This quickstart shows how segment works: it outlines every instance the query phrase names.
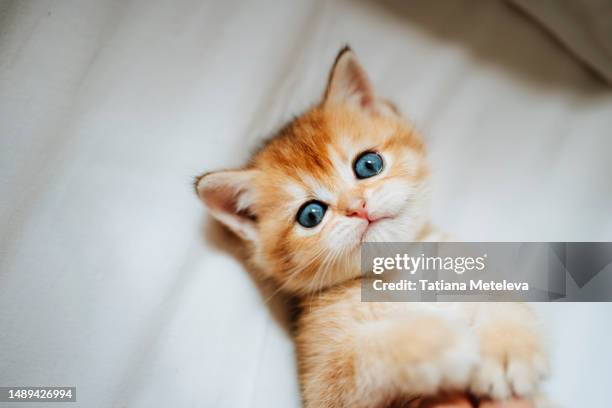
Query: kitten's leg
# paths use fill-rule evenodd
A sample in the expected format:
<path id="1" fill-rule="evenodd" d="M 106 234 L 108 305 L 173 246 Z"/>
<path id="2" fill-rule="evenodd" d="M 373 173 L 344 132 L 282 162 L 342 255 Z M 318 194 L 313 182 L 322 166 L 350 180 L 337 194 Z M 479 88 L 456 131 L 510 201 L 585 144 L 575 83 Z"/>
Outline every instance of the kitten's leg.
<path id="1" fill-rule="evenodd" d="M 548 362 L 545 350 L 545 346 L 537 318 L 527 305 L 515 303 L 488 303 L 465 305 L 472 309 L 475 333 L 479 337 L 481 358 L 474 373 L 470 388 L 476 394 L 480 396 L 487 396 L 497 399 L 504 399 L 513 395 L 523 397 L 529 397 L 536 393 L 541 382 L 546 376 L 548 372 Z"/>
<path id="2" fill-rule="evenodd" d="M 468 386 L 473 367 L 477 360 L 477 344 L 467 323 L 449 315 L 447 311 L 434 312 L 421 310 L 416 307 L 408 313 L 389 313 L 382 304 L 350 304 L 351 311 L 344 310 L 336 303 L 312 312 L 304 319 L 297 341 L 303 391 L 306 407 L 376 407 L 383 406 L 400 397 L 435 394 L 441 390 L 461 390 Z M 371 313 L 359 313 L 360 308 L 379 309 Z"/>

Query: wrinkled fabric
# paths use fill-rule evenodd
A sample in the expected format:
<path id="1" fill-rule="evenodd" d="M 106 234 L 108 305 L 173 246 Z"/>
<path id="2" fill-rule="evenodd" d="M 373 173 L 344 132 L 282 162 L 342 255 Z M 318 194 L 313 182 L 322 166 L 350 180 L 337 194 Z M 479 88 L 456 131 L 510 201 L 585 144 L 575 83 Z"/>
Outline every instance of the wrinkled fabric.
<path id="1" fill-rule="evenodd" d="M 531 17 L 546 30 L 557 39 L 572 53 L 589 68 L 612 86 L 612 0 L 511 0 L 517 7 Z"/>

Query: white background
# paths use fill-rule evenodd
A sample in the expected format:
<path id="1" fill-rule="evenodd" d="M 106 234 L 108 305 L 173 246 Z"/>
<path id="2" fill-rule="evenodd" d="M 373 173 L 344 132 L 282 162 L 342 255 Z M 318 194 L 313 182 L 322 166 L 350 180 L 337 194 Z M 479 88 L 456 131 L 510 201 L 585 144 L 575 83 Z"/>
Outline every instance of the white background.
<path id="1" fill-rule="evenodd" d="M 315 101 L 322 92 L 327 71 L 339 47 L 350 41 L 381 93 L 393 99 L 424 134 L 434 169 L 434 219 L 446 230 L 465 240 L 568 241 L 612 240 L 612 93 L 537 27 L 503 3 L 495 1 L 414 2 L 402 6 L 372 1 L 167 1 L 40 0 L 0 2 L 0 385 L 77 385 L 78 407 L 208 406 L 213 407 L 298 407 L 299 403 L 292 343 L 274 310 L 264 305 L 265 296 L 234 254 L 234 243 L 210 222 L 192 190 L 192 177 L 202 172 L 241 164 L 260 140 L 283 121 Z M 554 398 L 565 406 L 608 406 L 612 307 L 604 304 L 541 305 L 554 357 L 554 374 L 548 385 Z"/>

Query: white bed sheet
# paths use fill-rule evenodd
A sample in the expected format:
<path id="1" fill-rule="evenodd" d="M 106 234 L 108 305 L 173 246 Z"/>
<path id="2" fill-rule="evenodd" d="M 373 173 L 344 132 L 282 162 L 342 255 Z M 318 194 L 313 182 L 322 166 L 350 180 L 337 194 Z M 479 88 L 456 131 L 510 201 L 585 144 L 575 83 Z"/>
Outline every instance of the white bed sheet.
<path id="1" fill-rule="evenodd" d="M 467 240 L 612 240 L 612 91 L 589 74 L 535 26 L 500 1 L 466 0 L 444 3 L 420 1 L 403 4 L 369 1 L 165 1 L 40 0 L 0 2 L 0 351 L 0 385 L 77 385 L 77 403 L 65 406 L 100 407 L 200 406 L 211 407 L 299 407 L 293 348 L 288 335 L 218 229 L 210 224 L 191 187 L 192 177 L 200 172 L 240 164 L 264 135 L 319 97 L 331 61 L 342 44 L 350 41 L 381 92 L 395 100 L 425 134 L 434 170 L 434 217 L 443 228 Z M 540 305 L 550 331 L 555 369 L 548 388 L 564 406 L 607 406 L 612 335 L 609 304 Z"/>

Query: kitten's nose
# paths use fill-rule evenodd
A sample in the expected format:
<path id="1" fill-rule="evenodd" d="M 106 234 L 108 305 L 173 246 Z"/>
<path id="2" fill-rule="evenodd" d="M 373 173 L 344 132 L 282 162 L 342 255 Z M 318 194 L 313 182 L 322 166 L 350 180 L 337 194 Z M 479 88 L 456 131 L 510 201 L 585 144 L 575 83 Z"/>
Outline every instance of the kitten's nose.
<path id="1" fill-rule="evenodd" d="M 346 215 L 350 217 L 359 217 L 369 221 L 369 217 L 368 212 L 366 208 L 366 204 L 365 200 L 356 200 L 347 207 L 346 211 Z"/>

